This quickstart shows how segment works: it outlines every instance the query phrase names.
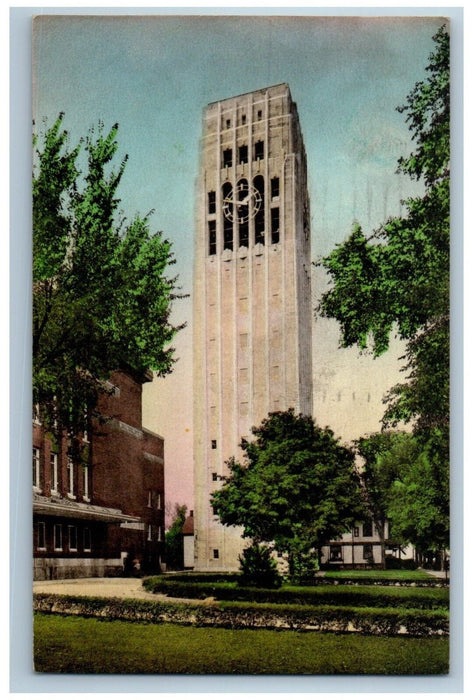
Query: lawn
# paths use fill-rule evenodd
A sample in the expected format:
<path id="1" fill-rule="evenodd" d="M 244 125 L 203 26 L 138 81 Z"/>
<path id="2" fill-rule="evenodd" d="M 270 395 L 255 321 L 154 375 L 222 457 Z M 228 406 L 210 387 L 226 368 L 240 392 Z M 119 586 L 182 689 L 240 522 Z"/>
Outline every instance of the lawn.
<path id="1" fill-rule="evenodd" d="M 390 580 L 405 580 L 409 581 L 426 580 L 437 580 L 433 576 L 424 571 L 418 570 L 383 570 L 362 569 L 358 570 L 346 570 L 328 571 L 324 572 L 324 578 L 331 579 L 367 579 Z"/>
<path id="2" fill-rule="evenodd" d="M 237 630 L 102 620 L 37 614 L 35 618 L 34 637 L 35 671 L 66 673 L 107 673 L 278 674 L 410 674 L 448 674 L 449 638 L 427 638 L 387 637 L 311 632 L 257 630 Z"/>

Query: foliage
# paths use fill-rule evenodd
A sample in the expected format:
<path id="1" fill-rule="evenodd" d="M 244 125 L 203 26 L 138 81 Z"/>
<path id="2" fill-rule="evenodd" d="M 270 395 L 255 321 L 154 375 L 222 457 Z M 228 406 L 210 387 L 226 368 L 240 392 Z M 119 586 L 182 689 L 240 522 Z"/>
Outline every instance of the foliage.
<path id="1" fill-rule="evenodd" d="M 168 531 L 165 536 L 165 552 L 167 568 L 174 569 L 182 569 L 184 565 L 184 556 L 183 527 L 186 519 L 187 505 L 180 505 L 175 503 L 175 513 L 173 521 Z"/>
<path id="2" fill-rule="evenodd" d="M 360 476 L 366 501 L 377 526 L 389 518 L 390 525 L 390 540 L 400 544 L 412 543 L 421 554 L 448 548 L 449 536 L 449 492 L 448 473 L 445 469 L 438 441 L 443 436 L 434 434 L 427 443 L 415 435 L 401 432 L 395 433 L 384 432 L 371 435 L 357 441 L 357 451 L 365 461 Z"/>
<path id="3" fill-rule="evenodd" d="M 440 609 L 432 610 L 397 607 L 385 607 L 379 608 L 331 605 L 303 605 L 233 601 L 210 605 L 129 600 L 50 595 L 35 599 L 35 610 L 42 612 L 54 607 L 55 613 L 97 617 L 107 620 L 120 620 L 156 622 L 173 622 L 184 625 L 195 625 L 204 627 L 290 629 L 317 629 L 343 631 L 354 629 L 365 634 L 397 635 L 403 626 L 410 635 L 421 636 L 448 633 L 448 611 Z"/>
<path id="4" fill-rule="evenodd" d="M 42 420 L 47 425 L 64 427 L 72 433 L 85 428 L 101 391 L 106 391 L 104 382 L 113 370 L 124 368 L 140 373 L 150 368 L 160 375 L 170 373 L 174 361 L 171 341 L 178 329 L 169 323 L 172 301 L 180 296 L 176 291 L 176 278 L 167 277 L 168 267 L 175 263 L 170 244 L 160 232 L 152 234 L 149 228 L 149 215 L 128 221 L 119 214 L 117 192 L 126 164 L 126 158 L 114 169 L 113 160 L 117 152 L 117 124 L 106 134 L 102 123 L 73 149 L 68 148 L 69 137 L 63 126 L 64 114 L 60 114 L 54 124 L 41 135 L 34 137 L 35 159 L 33 178 L 33 402 L 41 406 Z M 84 161 L 83 170 L 78 169 L 80 158 Z"/>
<path id="5" fill-rule="evenodd" d="M 242 464 L 233 458 L 227 463 L 231 474 L 225 478 L 223 487 L 212 494 L 211 502 L 222 523 L 229 526 L 238 525 L 244 528 L 244 537 L 249 537 L 256 543 L 274 544 L 275 549 L 288 555 L 290 575 L 294 575 L 302 554 L 317 550 L 324 542 L 343 533 L 353 523 L 360 511 L 359 487 L 354 471 L 354 456 L 352 451 L 340 445 L 328 428 L 320 429 L 309 416 L 297 415 L 291 410 L 271 413 L 259 427 L 252 427 L 253 441 L 243 441 L 241 446 L 247 456 Z"/>
<path id="6" fill-rule="evenodd" d="M 425 195 L 407 200 L 407 216 L 390 219 L 368 240 L 357 223 L 346 242 L 338 246 L 321 263 L 332 277 L 333 286 L 321 299 L 319 309 L 323 316 L 336 318 L 341 326 L 341 343 L 344 348 L 356 344 L 363 348 L 370 346 L 376 357 L 388 349 L 390 333 L 394 327 L 407 342 L 405 371 L 409 372 L 407 382 L 393 387 L 386 399 L 388 406 L 385 416 L 385 424 L 394 426 L 401 421 L 413 421 L 417 432 L 429 434 L 437 428 L 448 434 L 449 408 L 449 118 L 449 35 L 443 27 L 434 38 L 436 48 L 427 67 L 428 77 L 422 82 L 417 83 L 407 98 L 407 104 L 398 110 L 405 115 L 417 149 L 409 156 L 399 160 L 399 170 L 424 183 Z"/>
<path id="7" fill-rule="evenodd" d="M 277 561 L 273 558 L 271 549 L 266 546 L 252 544 L 244 549 L 242 555 L 239 556 L 240 568 L 241 574 L 238 581 L 239 585 L 244 586 L 255 586 L 265 588 L 277 588 L 282 584 L 282 579 L 277 569 Z"/>
<path id="8" fill-rule="evenodd" d="M 260 587 L 258 583 L 243 585 L 235 583 L 229 584 L 214 582 L 170 581 L 168 576 L 158 576 L 145 580 L 143 585 L 149 592 L 166 594 L 187 599 L 204 599 L 213 598 L 219 601 L 244 601 L 256 603 L 266 603 L 300 605 L 329 605 L 367 607 L 384 607 L 397 606 L 405 608 L 432 609 L 449 607 L 449 590 L 445 587 L 380 585 L 381 578 L 377 583 L 373 577 L 361 585 L 335 585 L 331 582 L 326 583 L 323 579 L 315 585 L 283 585 L 277 589 L 269 587 Z"/>

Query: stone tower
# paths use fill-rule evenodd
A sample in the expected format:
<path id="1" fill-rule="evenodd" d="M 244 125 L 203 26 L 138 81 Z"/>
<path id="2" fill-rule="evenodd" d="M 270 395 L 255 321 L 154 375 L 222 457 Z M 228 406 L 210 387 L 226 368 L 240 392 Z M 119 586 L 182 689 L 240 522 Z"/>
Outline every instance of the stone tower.
<path id="1" fill-rule="evenodd" d="M 223 527 L 211 510 L 210 494 L 220 486 L 228 458 L 242 455 L 239 445 L 242 438 L 251 438 L 251 426 L 259 424 L 271 412 L 291 408 L 308 415 L 312 413 L 312 334 L 310 228 L 306 159 L 296 106 L 285 83 L 209 104 L 204 112 L 199 175 L 196 198 L 195 268 L 194 273 L 194 479 L 195 501 L 195 570 L 236 570 L 243 545 L 240 528 Z"/>

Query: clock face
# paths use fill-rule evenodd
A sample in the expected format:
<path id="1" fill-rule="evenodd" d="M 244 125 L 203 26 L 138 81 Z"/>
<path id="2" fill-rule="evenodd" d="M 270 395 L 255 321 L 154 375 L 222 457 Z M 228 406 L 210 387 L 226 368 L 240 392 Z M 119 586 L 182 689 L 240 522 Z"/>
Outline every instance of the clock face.
<path id="1" fill-rule="evenodd" d="M 223 201 L 223 212 L 225 217 L 232 222 L 244 223 L 255 216 L 261 207 L 262 201 L 262 197 L 258 190 L 244 181 L 237 183 L 236 187 L 231 190 L 225 197 Z"/>

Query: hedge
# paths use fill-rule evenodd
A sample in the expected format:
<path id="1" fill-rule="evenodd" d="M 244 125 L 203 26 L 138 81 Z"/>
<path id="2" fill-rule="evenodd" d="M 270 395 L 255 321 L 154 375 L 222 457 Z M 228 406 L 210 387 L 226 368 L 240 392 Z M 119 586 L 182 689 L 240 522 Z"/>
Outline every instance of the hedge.
<path id="1" fill-rule="evenodd" d="M 443 611 L 425 611 L 388 608 L 384 609 L 323 606 L 259 604 L 250 603 L 189 604 L 132 600 L 127 600 L 44 594 L 34 594 L 34 612 L 99 618 L 109 620 L 144 621 L 154 623 L 170 622 L 176 624 L 200 626 L 213 626 L 236 629 L 254 628 L 350 632 L 365 634 L 422 636 L 445 635 L 449 634 L 448 615 Z"/>
<path id="2" fill-rule="evenodd" d="M 191 581 L 182 581 L 171 579 L 166 576 L 145 578 L 142 585 L 151 593 L 161 593 L 177 598 L 205 599 L 212 597 L 222 601 L 244 601 L 262 603 L 313 605 L 330 605 L 360 607 L 387 607 L 398 605 L 405 608 L 432 609 L 449 607 L 449 592 L 445 589 L 435 589 L 395 588 L 371 586 L 322 586 L 306 587 L 286 586 L 281 589 L 265 589 L 239 586 L 229 583 L 203 583 Z"/>

